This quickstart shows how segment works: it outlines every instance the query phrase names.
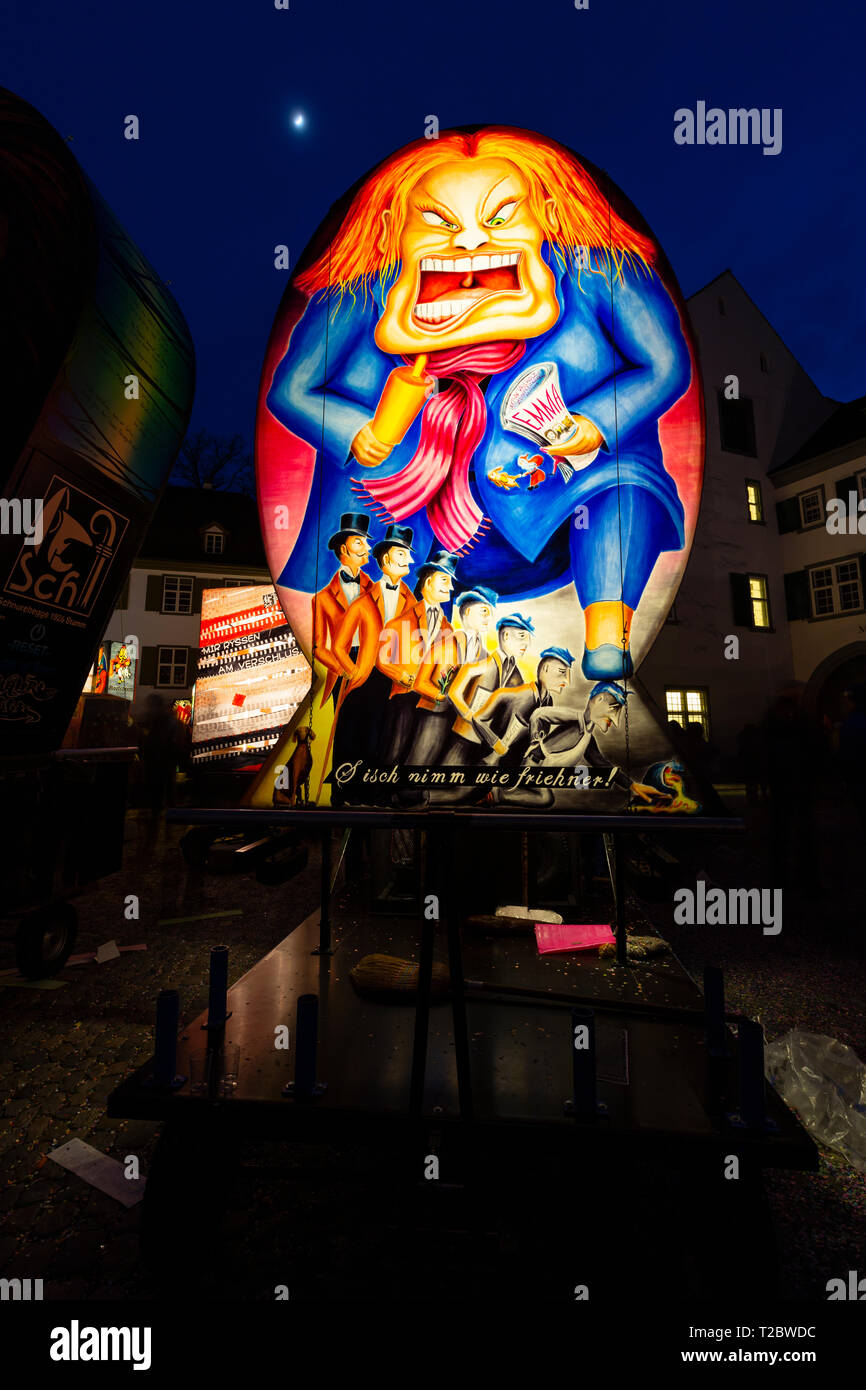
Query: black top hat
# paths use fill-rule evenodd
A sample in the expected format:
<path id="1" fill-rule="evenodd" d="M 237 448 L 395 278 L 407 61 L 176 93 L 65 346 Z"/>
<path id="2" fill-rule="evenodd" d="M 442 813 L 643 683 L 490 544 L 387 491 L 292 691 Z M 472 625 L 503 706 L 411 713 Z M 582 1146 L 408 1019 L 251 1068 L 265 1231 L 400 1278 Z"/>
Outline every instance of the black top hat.
<path id="1" fill-rule="evenodd" d="M 346 513 L 341 515 L 340 528 L 328 541 L 328 548 L 339 554 L 340 547 L 346 539 L 352 536 L 361 536 L 367 538 L 370 524 L 370 516 L 365 513 Z"/>
<path id="2" fill-rule="evenodd" d="M 442 571 L 450 575 L 453 579 L 457 579 L 456 566 L 461 558 L 460 554 L 450 552 L 435 546 L 431 549 L 426 561 L 418 568 L 417 577 L 419 583 L 423 582 L 426 575 L 434 571 Z"/>
<path id="3" fill-rule="evenodd" d="M 393 546 L 401 546 L 412 552 L 413 529 L 393 524 L 388 526 L 384 537 L 372 547 L 372 552 L 377 561 L 383 553 Z"/>

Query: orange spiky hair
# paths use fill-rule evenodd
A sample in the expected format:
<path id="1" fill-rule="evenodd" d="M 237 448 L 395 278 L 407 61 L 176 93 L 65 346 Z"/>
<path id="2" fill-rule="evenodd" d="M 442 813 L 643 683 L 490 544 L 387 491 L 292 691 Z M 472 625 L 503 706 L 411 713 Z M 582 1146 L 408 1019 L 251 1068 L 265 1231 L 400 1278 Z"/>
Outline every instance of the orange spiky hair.
<path id="1" fill-rule="evenodd" d="M 457 159 L 496 157 L 508 159 L 517 167 L 528 184 L 530 205 L 560 263 L 579 268 L 578 247 L 594 249 L 605 267 L 613 263 L 618 276 L 625 261 L 634 268 L 635 261 L 648 268 L 656 257 L 653 242 L 630 226 L 615 212 L 581 163 L 564 148 L 542 138 L 505 127 L 487 127 L 473 134 L 445 133 L 435 140 L 419 139 L 383 161 L 357 193 L 329 249 L 295 280 L 298 287 L 309 296 L 332 285 L 353 293 L 361 285 L 365 293 L 375 275 L 387 279 L 399 264 L 399 250 L 411 189 L 434 168 Z M 385 251 L 379 250 L 383 212 L 388 211 Z M 555 215 L 552 219 L 546 200 L 555 199 Z"/>

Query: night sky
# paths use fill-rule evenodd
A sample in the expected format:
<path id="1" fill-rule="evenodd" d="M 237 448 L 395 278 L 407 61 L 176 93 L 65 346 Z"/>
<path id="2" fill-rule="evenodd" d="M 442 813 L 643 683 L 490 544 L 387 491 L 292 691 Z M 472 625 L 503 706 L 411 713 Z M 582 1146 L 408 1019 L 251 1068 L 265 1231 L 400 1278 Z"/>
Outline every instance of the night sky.
<path id="1" fill-rule="evenodd" d="M 274 244 L 287 243 L 293 265 L 330 204 L 384 155 L 423 133 L 425 115 L 436 114 L 442 128 L 469 123 L 503 123 L 537 130 L 570 146 L 608 173 L 642 212 L 664 247 L 687 297 L 729 267 L 825 394 L 844 400 L 866 393 L 863 339 L 866 293 L 862 262 L 866 205 L 862 0 L 730 0 L 714 5 L 693 0 L 590 0 L 590 9 L 577 12 L 572 0 L 441 1 L 429 7 L 407 1 L 290 0 L 290 10 L 275 10 L 273 0 L 150 0 L 144 7 L 107 0 L 48 5 L 12 0 L 0 19 L 4 84 L 36 106 L 58 129 L 129 233 L 171 287 L 190 325 L 197 353 L 198 383 L 192 426 L 252 439 L 257 384 L 264 348 L 287 276 L 273 267 Z M 783 108 L 782 153 L 764 156 L 760 146 L 678 146 L 674 141 L 674 111 L 703 101 L 709 106 Z M 132 112 L 141 118 L 141 140 L 124 140 L 123 119 Z"/>

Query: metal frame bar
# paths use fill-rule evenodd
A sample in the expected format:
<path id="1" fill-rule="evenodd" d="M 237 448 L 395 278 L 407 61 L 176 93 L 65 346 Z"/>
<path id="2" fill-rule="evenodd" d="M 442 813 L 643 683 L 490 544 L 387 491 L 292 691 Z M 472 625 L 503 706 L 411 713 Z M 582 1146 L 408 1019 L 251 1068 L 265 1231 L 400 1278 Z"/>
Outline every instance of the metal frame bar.
<path id="1" fill-rule="evenodd" d="M 424 811 L 309 807 L 301 808 L 236 807 L 232 808 L 168 808 L 165 813 L 167 823 L 231 826 L 239 829 L 264 824 L 304 826 L 311 831 L 333 825 L 431 829 L 444 824 L 518 830 L 600 831 L 605 832 L 651 830 L 664 833 L 685 830 L 690 832 L 741 833 L 745 830 L 744 820 L 734 817 L 653 816 L 640 814 L 595 816 L 552 811 L 521 814 L 510 811 L 482 811 L 450 809 Z"/>

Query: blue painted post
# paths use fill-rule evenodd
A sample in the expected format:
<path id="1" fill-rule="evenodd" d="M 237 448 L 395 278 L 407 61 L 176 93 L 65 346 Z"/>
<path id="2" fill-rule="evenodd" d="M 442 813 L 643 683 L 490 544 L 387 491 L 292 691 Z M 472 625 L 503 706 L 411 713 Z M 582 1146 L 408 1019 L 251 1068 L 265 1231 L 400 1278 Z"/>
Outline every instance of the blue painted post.
<path id="1" fill-rule="evenodd" d="M 296 1098 L 309 1098 L 314 1095 L 316 1084 L 317 1041 L 318 1023 L 318 997 L 314 994 L 306 994 L 298 997 L 296 1023 L 296 1049 L 294 1083 L 294 1094 Z"/>
<path id="2" fill-rule="evenodd" d="M 765 1112 L 764 1041 L 761 1023 L 743 1019 L 738 1026 L 740 1092 L 740 1116 L 745 1125 L 750 1128 L 764 1128 Z"/>
<path id="3" fill-rule="evenodd" d="M 157 997 L 155 1040 L 154 1085 L 170 1087 L 175 1080 L 176 1066 L 177 1037 L 179 1029 L 179 995 L 177 990 L 161 990 Z"/>
<path id="4" fill-rule="evenodd" d="M 218 946 L 211 949 L 210 959 L 209 1001 L 207 1027 L 214 1030 L 224 1025 L 228 1016 L 226 1006 L 227 1002 L 228 946 Z"/>

